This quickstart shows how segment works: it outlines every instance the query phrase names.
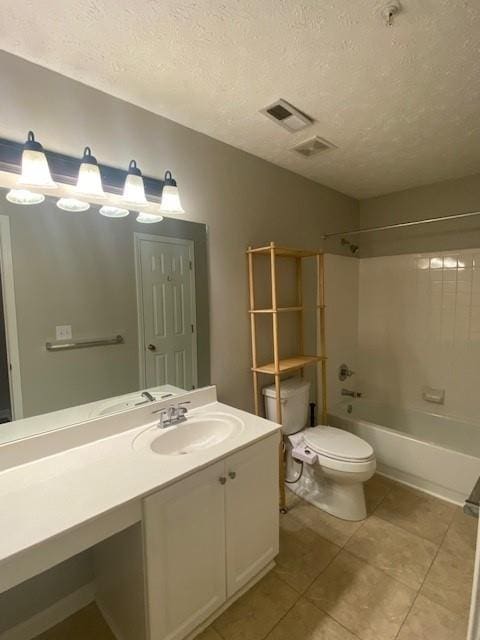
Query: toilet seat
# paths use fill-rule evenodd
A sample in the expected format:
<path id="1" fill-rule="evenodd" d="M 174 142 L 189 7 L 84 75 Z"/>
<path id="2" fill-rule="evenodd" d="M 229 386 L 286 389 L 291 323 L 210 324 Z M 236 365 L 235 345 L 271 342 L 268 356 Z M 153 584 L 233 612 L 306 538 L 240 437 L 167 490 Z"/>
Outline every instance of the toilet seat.
<path id="1" fill-rule="evenodd" d="M 312 428 L 307 428 L 304 432 L 304 440 L 306 445 L 317 454 L 320 465 L 330 468 L 339 470 L 357 472 L 370 467 L 372 463 L 375 463 L 375 455 L 373 449 L 368 443 L 357 436 L 344 430 L 327 426 L 319 426 Z"/>

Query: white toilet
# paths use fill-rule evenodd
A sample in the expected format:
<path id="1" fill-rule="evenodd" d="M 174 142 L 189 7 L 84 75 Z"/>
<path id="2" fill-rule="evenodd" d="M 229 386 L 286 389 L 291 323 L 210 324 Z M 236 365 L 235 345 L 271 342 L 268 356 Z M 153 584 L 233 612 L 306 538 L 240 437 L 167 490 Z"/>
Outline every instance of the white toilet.
<path id="1" fill-rule="evenodd" d="M 286 476 L 289 488 L 304 499 L 319 508 L 339 518 L 352 521 L 364 520 L 367 515 L 363 483 L 372 477 L 376 469 L 376 463 L 374 451 L 366 441 L 344 430 L 327 426 L 305 427 L 307 420 L 310 383 L 301 378 L 291 378 L 282 382 L 280 391 L 282 410 L 283 434 L 287 436 L 302 431 L 304 437 L 303 448 L 316 454 L 316 461 L 312 464 L 298 462 L 292 456 L 292 446 L 288 438 L 285 438 L 287 449 L 287 471 Z M 275 385 L 263 388 L 267 418 L 276 422 L 276 396 Z"/>

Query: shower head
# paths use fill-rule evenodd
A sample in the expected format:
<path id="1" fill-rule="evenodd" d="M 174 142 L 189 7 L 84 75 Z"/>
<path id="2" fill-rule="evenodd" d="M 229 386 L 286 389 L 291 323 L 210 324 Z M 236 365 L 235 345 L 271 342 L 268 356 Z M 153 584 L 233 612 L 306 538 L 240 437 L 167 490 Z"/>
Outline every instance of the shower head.
<path id="1" fill-rule="evenodd" d="M 348 239 L 344 238 L 341 239 L 341 244 L 345 246 L 348 246 L 352 254 L 352 255 L 356 255 L 359 249 L 359 245 L 354 244 L 349 241 Z"/>

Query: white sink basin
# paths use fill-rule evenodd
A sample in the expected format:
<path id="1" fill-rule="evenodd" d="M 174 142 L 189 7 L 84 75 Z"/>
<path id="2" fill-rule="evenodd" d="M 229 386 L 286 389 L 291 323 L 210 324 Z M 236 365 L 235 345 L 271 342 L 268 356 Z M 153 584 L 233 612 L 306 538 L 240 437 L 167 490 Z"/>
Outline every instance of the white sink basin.
<path id="1" fill-rule="evenodd" d="M 190 417 L 179 425 L 162 430 L 155 426 L 149 428 L 138 436 L 133 443 L 133 448 L 137 450 L 149 447 L 156 454 L 167 456 L 174 456 L 194 454 L 219 444 L 227 439 L 241 432 L 244 427 L 243 422 L 234 416 L 218 413 Z"/>

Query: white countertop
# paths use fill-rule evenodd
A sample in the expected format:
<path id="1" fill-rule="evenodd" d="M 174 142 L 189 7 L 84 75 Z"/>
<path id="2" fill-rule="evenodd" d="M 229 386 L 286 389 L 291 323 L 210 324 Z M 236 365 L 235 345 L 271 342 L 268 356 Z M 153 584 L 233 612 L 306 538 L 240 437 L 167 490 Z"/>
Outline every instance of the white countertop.
<path id="1" fill-rule="evenodd" d="M 197 400 L 192 403 L 192 414 L 206 410 L 213 412 L 217 411 L 237 417 L 246 425 L 242 431 L 211 447 L 186 456 L 159 456 L 147 448 L 138 452 L 132 448 L 133 439 L 152 421 L 151 409 L 167 403 L 159 403 L 127 412 L 120 417 L 111 416 L 95 420 L 62 431 L 69 438 L 73 429 L 83 429 L 82 433 L 106 433 L 117 422 L 121 431 L 83 444 L 0 471 L 0 573 L 3 562 L 31 548 L 130 502 L 138 499 L 204 467 L 254 442 L 279 432 L 279 425 L 215 401 L 199 406 L 202 400 L 216 398 L 215 391 L 210 389 L 206 396 L 201 390 L 191 393 Z"/>

